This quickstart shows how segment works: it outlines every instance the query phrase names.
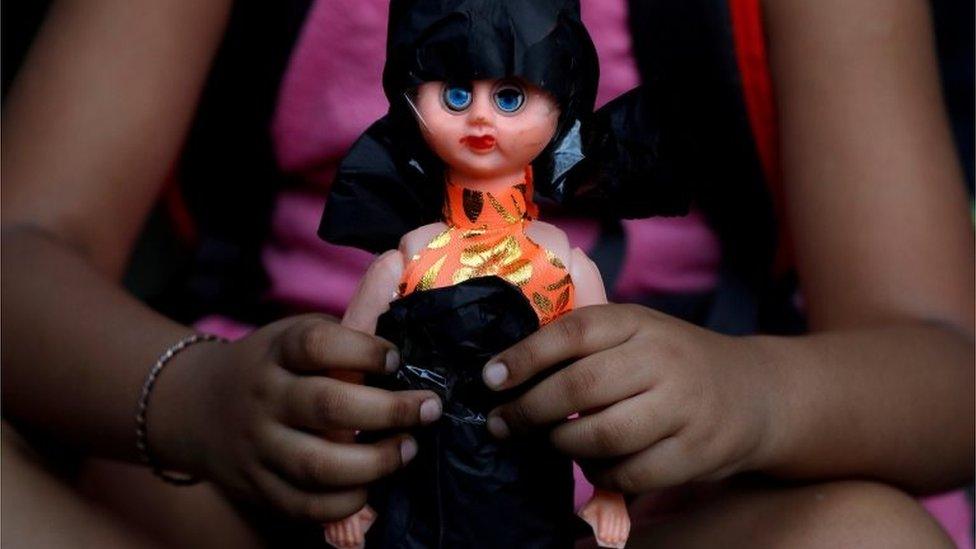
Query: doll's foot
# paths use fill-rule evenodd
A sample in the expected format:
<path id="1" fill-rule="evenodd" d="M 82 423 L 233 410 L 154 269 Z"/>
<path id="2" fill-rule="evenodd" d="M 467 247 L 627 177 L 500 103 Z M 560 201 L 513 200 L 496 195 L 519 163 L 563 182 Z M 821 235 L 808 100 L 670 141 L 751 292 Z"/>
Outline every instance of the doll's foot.
<path id="1" fill-rule="evenodd" d="M 579 511 L 579 516 L 590 525 L 593 530 L 597 544 L 601 547 L 620 549 L 624 547 L 629 536 L 630 528 L 630 518 L 622 494 L 597 490 L 592 499 Z"/>
<path id="2" fill-rule="evenodd" d="M 340 520 L 324 524 L 324 537 L 326 542 L 337 549 L 362 549 L 365 545 L 365 534 L 378 516 L 367 504 L 362 509 L 350 516 Z"/>

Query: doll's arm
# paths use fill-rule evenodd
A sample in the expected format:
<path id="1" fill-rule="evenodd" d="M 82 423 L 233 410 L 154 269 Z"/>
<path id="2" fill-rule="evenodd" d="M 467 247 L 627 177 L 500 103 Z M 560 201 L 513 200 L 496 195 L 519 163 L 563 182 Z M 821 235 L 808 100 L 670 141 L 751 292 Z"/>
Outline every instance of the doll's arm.
<path id="1" fill-rule="evenodd" d="M 342 325 L 371 334 L 375 332 L 377 318 L 387 310 L 389 303 L 396 298 L 396 290 L 406 265 L 406 261 L 428 244 L 435 236 L 446 229 L 445 223 L 433 223 L 417 228 L 403 236 L 398 249 L 388 251 L 380 255 L 370 266 L 360 283 L 343 317 Z"/>
<path id="2" fill-rule="evenodd" d="M 389 250 L 378 257 L 370 266 L 358 286 L 342 320 L 343 326 L 370 334 L 374 334 L 378 317 L 384 312 L 395 295 L 395 290 L 403 270 L 403 254 L 398 250 Z M 364 547 L 365 541 L 365 534 L 376 518 L 376 512 L 366 504 L 362 509 L 343 519 L 329 522 L 324 525 L 324 537 L 326 542 L 339 549 L 352 549 Z M 337 372 L 335 376 L 345 381 L 357 383 L 363 383 L 362 375 L 354 372 Z M 355 432 L 351 431 L 329 433 L 329 437 L 335 440 L 355 440 Z"/>
<path id="3" fill-rule="evenodd" d="M 374 260 L 361 280 L 342 319 L 343 326 L 371 334 L 375 332 L 377 320 L 389 307 L 389 303 L 397 297 L 396 290 L 403 273 L 407 259 L 413 256 L 439 232 L 446 228 L 442 222 L 421 227 L 409 233 L 402 238 L 399 249 L 387 251 Z M 341 549 L 352 549 L 364 547 L 366 533 L 376 518 L 376 512 L 368 504 L 354 514 L 343 519 L 326 523 L 324 529 L 325 540 L 334 547 Z M 363 383 L 362 376 L 349 372 L 338 375 L 345 381 Z M 354 440 L 355 432 L 329 433 L 330 438 Z"/>
<path id="4" fill-rule="evenodd" d="M 371 334 L 375 332 L 377 319 L 387 309 L 389 304 L 395 297 L 396 288 L 402 274 L 404 266 L 404 254 L 399 250 L 389 250 L 378 257 L 370 266 L 360 282 L 352 299 L 343 316 L 342 324 L 347 327 Z"/>
<path id="5" fill-rule="evenodd" d="M 573 280 L 576 292 L 575 297 L 576 306 L 581 307 L 608 303 L 601 275 L 595 263 L 579 248 L 572 248 L 569 267 L 570 273 Z"/>

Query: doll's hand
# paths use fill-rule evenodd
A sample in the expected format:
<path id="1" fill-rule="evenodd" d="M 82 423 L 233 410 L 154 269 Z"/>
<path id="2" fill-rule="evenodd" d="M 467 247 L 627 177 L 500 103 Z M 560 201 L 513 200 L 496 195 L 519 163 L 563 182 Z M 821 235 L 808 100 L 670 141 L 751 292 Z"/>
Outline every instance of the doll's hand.
<path id="1" fill-rule="evenodd" d="M 698 480 L 718 479 L 750 468 L 766 444 L 771 397 L 748 339 L 720 335 L 640 306 L 611 304 L 581 308 L 551 323 L 490 361 L 484 371 L 485 384 L 498 389 L 512 388 L 564 361 L 575 361 L 542 380 L 520 398 L 491 412 L 487 424 L 494 435 L 503 437 L 527 431 L 533 427 L 555 425 L 550 434 L 553 445 L 580 461 L 592 483 L 608 489 L 632 493 Z M 566 420 L 572 413 L 594 412 L 578 419 Z"/>
<path id="2" fill-rule="evenodd" d="M 234 493 L 266 501 L 296 517 L 322 522 L 347 516 L 361 509 L 366 501 L 365 485 L 400 468 L 418 452 L 415 440 L 406 434 L 396 435 L 372 444 L 332 441 L 327 432 L 362 430 L 403 430 L 436 420 L 442 407 L 436 395 L 428 391 L 392 392 L 326 377 L 337 372 L 390 372 L 399 364 L 396 352 L 387 341 L 344 327 L 325 317 L 308 315 L 274 323 L 235 343 L 203 346 L 183 364 L 174 364 L 166 374 L 175 374 L 178 370 L 194 377 L 179 385 L 188 393 L 180 400 L 183 410 L 171 413 L 177 419 L 167 423 L 181 426 L 186 448 L 183 459 L 170 462 L 208 477 Z"/>

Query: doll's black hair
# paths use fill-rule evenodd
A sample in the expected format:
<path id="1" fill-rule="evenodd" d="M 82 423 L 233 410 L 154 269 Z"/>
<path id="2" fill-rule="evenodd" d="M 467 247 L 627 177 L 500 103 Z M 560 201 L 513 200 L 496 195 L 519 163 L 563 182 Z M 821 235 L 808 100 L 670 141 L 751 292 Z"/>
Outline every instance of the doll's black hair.
<path id="1" fill-rule="evenodd" d="M 676 185 L 666 154 L 668 145 L 641 89 L 630 91 L 593 113 L 600 68 L 595 48 L 581 20 L 578 0 L 391 0 L 386 62 L 383 74 L 384 91 L 391 105 L 388 114 L 368 128 L 341 162 L 331 188 L 319 233 L 327 241 L 378 251 L 396 247 L 400 237 L 414 228 L 440 219 L 443 200 L 443 163 L 426 146 L 409 105 L 408 94 L 422 83 L 432 81 L 465 81 L 517 77 L 550 93 L 561 107 L 554 139 L 532 163 L 536 192 L 543 197 L 603 214 L 625 217 L 686 213 L 689 200 L 687 192 Z"/>

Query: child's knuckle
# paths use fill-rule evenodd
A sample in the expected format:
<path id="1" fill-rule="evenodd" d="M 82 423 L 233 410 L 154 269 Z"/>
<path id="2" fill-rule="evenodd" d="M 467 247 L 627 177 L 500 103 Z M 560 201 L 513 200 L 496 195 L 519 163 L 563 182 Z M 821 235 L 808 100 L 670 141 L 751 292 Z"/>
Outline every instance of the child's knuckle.
<path id="1" fill-rule="evenodd" d="M 600 383 L 600 376 L 595 372 L 593 368 L 582 365 L 578 365 L 567 370 L 565 381 L 565 397 L 571 404 L 580 405 L 586 401 L 585 397 Z"/>
<path id="2" fill-rule="evenodd" d="M 532 409 L 530 404 L 523 398 L 512 403 L 505 411 L 506 419 L 509 425 L 519 428 L 523 428 L 529 425 L 532 420 Z"/>
<path id="3" fill-rule="evenodd" d="M 311 449 L 305 449 L 300 452 L 298 459 L 298 467 L 299 473 L 303 479 L 324 482 L 328 480 L 329 473 L 332 469 L 330 460 L 325 456 L 318 453 Z"/>
<path id="4" fill-rule="evenodd" d="M 608 478 L 611 487 L 617 491 L 625 493 L 636 493 L 641 491 L 641 481 L 640 476 L 633 467 L 621 467 L 616 468 L 609 473 Z"/>
<path id="5" fill-rule="evenodd" d="M 324 349 L 328 347 L 330 336 L 329 324 L 324 322 L 316 322 L 308 325 L 301 334 L 299 342 L 299 348 L 302 359 L 307 360 L 312 360 L 322 355 Z"/>
<path id="6" fill-rule="evenodd" d="M 620 449 L 623 441 L 624 433 L 624 427 L 618 423 L 609 421 L 602 421 L 594 425 L 592 434 L 594 447 L 603 454 L 608 455 L 615 455 Z"/>
<path id="7" fill-rule="evenodd" d="M 395 395 L 390 402 L 388 410 L 388 421 L 391 426 L 405 426 L 413 423 L 414 419 L 417 414 L 415 410 L 417 407 L 415 400 L 403 395 Z"/>
<path id="8" fill-rule="evenodd" d="M 329 387 L 321 389 L 314 394 L 313 401 L 313 408 L 312 413 L 317 423 L 326 425 L 334 423 L 343 411 L 347 409 L 346 402 L 346 398 L 342 392 Z"/>
<path id="9" fill-rule="evenodd" d="M 584 338 L 590 326 L 591 322 L 590 317 L 585 314 L 571 314 L 562 318 L 556 324 L 559 336 L 563 344 L 573 346 L 578 345 Z"/>
<path id="10" fill-rule="evenodd" d="M 373 467 L 373 476 L 377 478 L 393 472 L 398 469 L 403 465 L 398 443 L 384 445 L 377 453 Z"/>

